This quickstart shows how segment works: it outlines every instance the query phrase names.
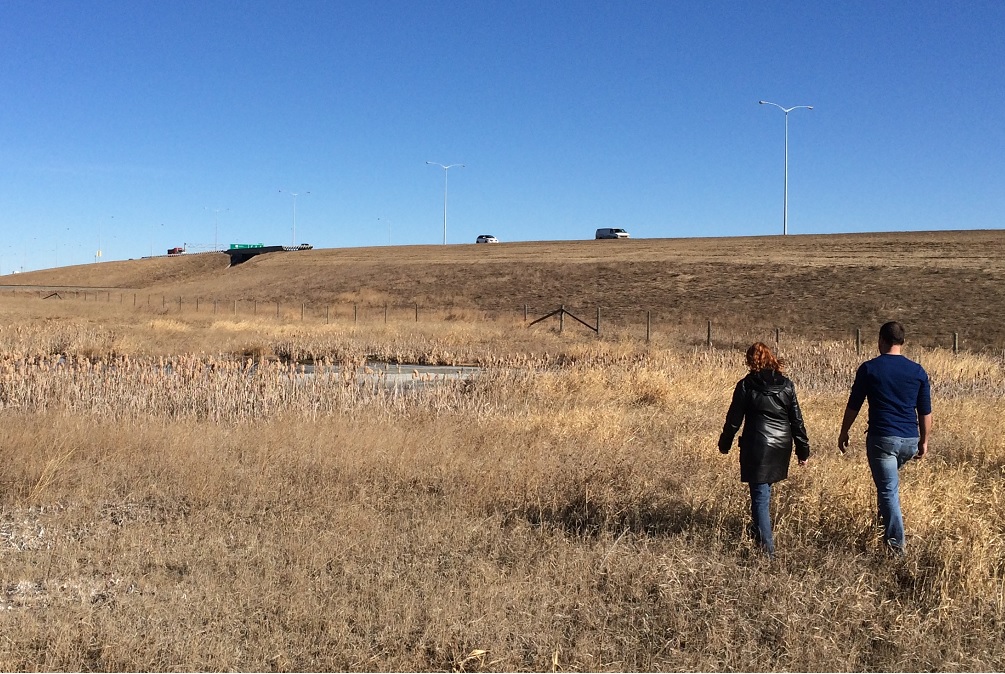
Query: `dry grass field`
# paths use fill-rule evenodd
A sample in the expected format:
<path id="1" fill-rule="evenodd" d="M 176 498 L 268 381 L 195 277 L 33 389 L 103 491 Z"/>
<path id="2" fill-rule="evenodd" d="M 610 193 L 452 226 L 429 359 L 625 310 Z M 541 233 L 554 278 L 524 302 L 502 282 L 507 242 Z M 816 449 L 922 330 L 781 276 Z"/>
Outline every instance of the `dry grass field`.
<path id="1" fill-rule="evenodd" d="M 996 427 L 1005 399 L 1005 364 L 998 325 L 1001 233 L 976 232 L 777 239 L 596 242 L 289 253 L 227 270 L 216 254 L 111 263 L 14 276 L 27 285 L 118 288 L 130 300 L 42 300 L 35 293 L 0 294 L 0 670 L 423 670 L 480 671 L 687 670 L 1002 670 L 1005 666 L 1005 439 Z M 849 454 L 838 454 L 835 442 L 848 387 L 861 358 L 844 335 L 861 325 L 870 351 L 880 321 L 902 319 L 909 329 L 908 355 L 921 361 L 932 376 L 936 423 L 929 456 L 906 467 L 901 481 L 909 548 L 904 560 L 885 556 L 873 520 L 875 498 L 858 421 Z M 744 374 L 739 344 L 768 336 L 779 323 L 786 331 L 779 347 L 797 384 L 814 454 L 772 497 L 778 555 L 769 562 L 743 536 L 748 504 L 734 455 L 720 456 L 715 444 L 734 383 Z M 474 363 L 488 367 L 481 377 L 420 388 L 384 388 L 333 372 L 305 377 L 297 362 L 364 367 L 368 357 L 403 363 Z M 243 312 L 249 301 L 422 304 L 423 313 L 353 321 L 344 310 L 329 322 Z M 596 297 L 614 322 L 601 336 L 551 323 L 525 328 L 521 305 L 589 307 Z M 238 316 L 130 302 L 134 292 L 239 301 Z M 648 343 L 629 318 L 647 308 L 667 318 Z M 955 354 L 936 343 L 957 327 L 982 348 Z M 729 331 L 710 349 L 694 331 L 707 316 Z M 876 291 L 881 278 L 905 295 Z"/>

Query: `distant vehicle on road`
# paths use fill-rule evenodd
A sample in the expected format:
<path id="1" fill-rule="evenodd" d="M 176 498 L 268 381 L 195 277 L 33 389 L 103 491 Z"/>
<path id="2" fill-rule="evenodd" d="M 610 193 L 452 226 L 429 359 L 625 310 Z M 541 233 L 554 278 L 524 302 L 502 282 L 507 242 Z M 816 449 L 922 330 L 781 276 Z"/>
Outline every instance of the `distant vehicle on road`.
<path id="1" fill-rule="evenodd" d="M 476 243 L 499 243 L 499 241 L 494 235 L 485 234 L 479 235 L 476 239 Z"/>
<path id="2" fill-rule="evenodd" d="M 177 255 L 181 254 L 185 252 L 185 247 L 174 247 L 167 250 L 167 255 Z"/>
<path id="3" fill-rule="evenodd" d="M 595 239 L 625 239 L 630 238 L 630 234 L 626 230 L 619 228 L 600 228 L 596 230 Z"/>

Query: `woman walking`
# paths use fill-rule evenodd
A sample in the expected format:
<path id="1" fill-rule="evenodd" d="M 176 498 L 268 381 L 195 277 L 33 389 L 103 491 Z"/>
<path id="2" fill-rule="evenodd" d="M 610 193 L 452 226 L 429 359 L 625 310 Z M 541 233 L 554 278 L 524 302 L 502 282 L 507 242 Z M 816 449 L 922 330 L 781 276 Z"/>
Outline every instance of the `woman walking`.
<path id="1" fill-rule="evenodd" d="M 771 485 L 787 478 L 794 443 L 799 465 L 805 465 L 810 455 L 810 447 L 793 382 L 782 373 L 783 365 L 765 344 L 757 342 L 746 351 L 746 362 L 750 372 L 737 383 L 718 444 L 719 450 L 723 455 L 729 452 L 736 434 L 743 425 L 743 432 L 739 439 L 740 455 L 740 480 L 749 484 L 752 522 L 749 530 L 752 536 L 770 557 L 775 553 L 769 508 L 771 491 Z"/>

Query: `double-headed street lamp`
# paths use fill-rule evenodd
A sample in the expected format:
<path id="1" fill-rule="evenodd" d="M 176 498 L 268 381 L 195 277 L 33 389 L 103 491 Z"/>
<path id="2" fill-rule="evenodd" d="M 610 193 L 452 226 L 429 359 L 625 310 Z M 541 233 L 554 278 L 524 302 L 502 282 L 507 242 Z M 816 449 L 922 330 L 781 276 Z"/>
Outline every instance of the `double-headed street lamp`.
<path id="1" fill-rule="evenodd" d="M 296 199 L 301 193 L 291 192 L 286 192 L 293 197 L 293 210 L 292 233 L 292 237 L 291 246 L 296 246 Z M 311 193 L 308 191 L 301 194 L 305 195 L 305 196 Z M 279 192 L 281 193 L 284 191 L 280 189 Z"/>
<path id="2" fill-rule="evenodd" d="M 444 197 L 443 220 L 443 244 L 446 245 L 447 203 L 447 177 L 449 169 L 455 167 L 465 167 L 464 164 L 443 165 L 435 162 L 427 161 L 426 165 L 433 165 L 441 167 L 444 171 Z"/>
<path id="3" fill-rule="evenodd" d="M 761 100 L 758 104 L 765 105 L 771 105 L 776 107 L 783 111 L 785 118 L 784 162 L 784 179 L 783 202 L 783 235 L 787 235 L 787 202 L 788 180 L 788 113 L 796 109 L 805 109 L 812 110 L 814 106 L 807 106 L 803 105 L 786 108 L 772 102 Z"/>

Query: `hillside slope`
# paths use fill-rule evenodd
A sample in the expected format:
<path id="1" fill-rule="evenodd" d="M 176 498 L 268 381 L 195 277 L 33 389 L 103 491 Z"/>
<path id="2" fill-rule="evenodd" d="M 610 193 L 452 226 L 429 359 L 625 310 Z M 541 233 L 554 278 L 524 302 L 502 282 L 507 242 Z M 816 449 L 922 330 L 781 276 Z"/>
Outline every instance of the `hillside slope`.
<path id="1" fill-rule="evenodd" d="M 858 326 L 869 330 L 894 317 L 909 324 L 912 334 L 947 345 L 954 331 L 975 344 L 1001 348 L 1005 343 L 1000 317 L 1005 307 L 1002 290 L 1005 278 L 1005 230 L 811 236 L 505 243 L 496 245 L 417 246 L 319 250 L 268 254 L 229 269 L 226 255 L 212 253 L 77 266 L 2 277 L 1 282 L 22 285 L 111 287 L 174 296 L 321 304 L 356 302 L 400 304 L 434 308 L 463 307 L 518 313 L 526 303 L 532 312 L 543 313 L 562 304 L 590 315 L 598 305 L 606 317 L 639 324 L 648 310 L 659 320 L 690 320 L 775 326 L 803 334 L 847 333 Z"/>

